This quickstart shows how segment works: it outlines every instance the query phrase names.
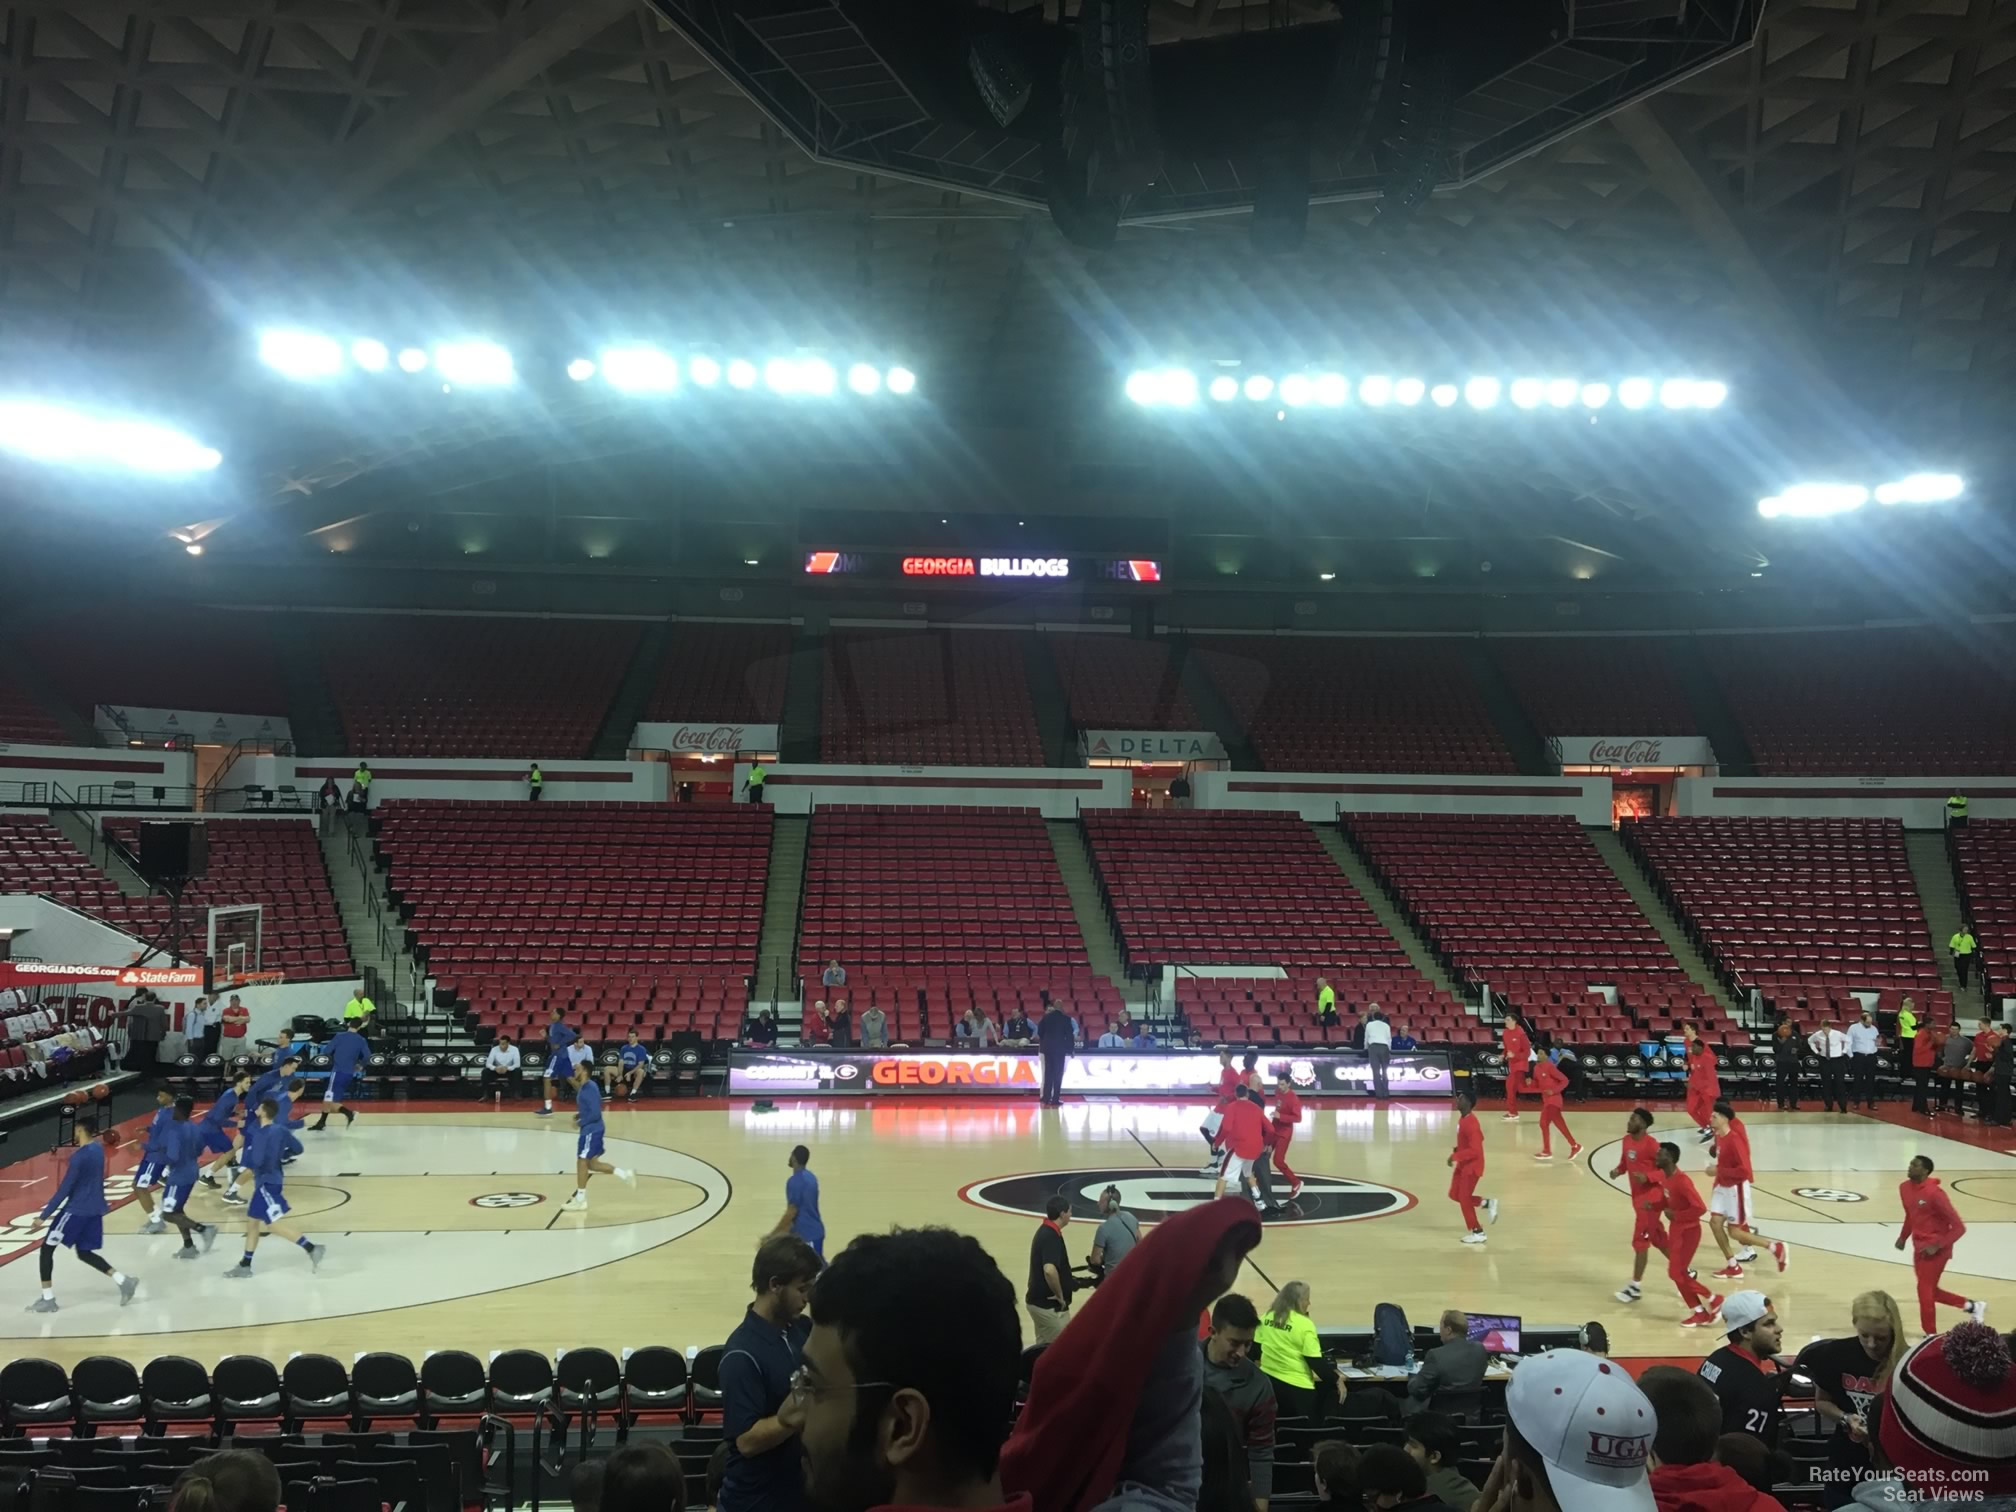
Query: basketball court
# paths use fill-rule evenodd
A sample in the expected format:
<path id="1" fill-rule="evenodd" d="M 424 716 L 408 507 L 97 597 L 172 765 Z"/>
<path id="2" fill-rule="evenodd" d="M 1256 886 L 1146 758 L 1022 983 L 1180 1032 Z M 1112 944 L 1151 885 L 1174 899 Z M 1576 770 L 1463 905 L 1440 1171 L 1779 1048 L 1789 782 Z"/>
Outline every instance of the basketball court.
<path id="1" fill-rule="evenodd" d="M 1083 1219 L 1110 1180 L 1143 1219 L 1208 1198 L 1197 1104 L 1080 1101 L 1050 1114 L 1030 1106 L 885 1098 L 792 1105 L 764 1114 L 717 1102 L 610 1109 L 607 1158 L 637 1170 L 635 1188 L 598 1176 L 585 1214 L 561 1211 L 572 1189 L 572 1118 L 448 1103 L 371 1106 L 352 1129 L 302 1134 L 308 1153 L 287 1172 L 286 1194 L 299 1224 L 330 1251 L 319 1274 L 296 1247 L 266 1239 L 250 1282 L 224 1278 L 240 1252 L 243 1212 L 201 1187 L 192 1214 L 231 1225 L 208 1257 L 178 1263 L 176 1235 L 146 1236 L 129 1188 L 135 1145 L 114 1155 L 105 1256 L 143 1283 L 125 1310 L 105 1279 L 58 1255 L 59 1314 L 35 1316 L 37 1220 L 58 1170 L 47 1155 L 0 1171 L 0 1339 L 9 1351 L 71 1362 L 95 1353 L 190 1355 L 399 1352 L 718 1343 L 740 1319 L 752 1249 L 782 1213 L 787 1154 L 799 1142 L 811 1147 L 832 1253 L 859 1231 L 897 1224 L 948 1224 L 979 1236 L 1021 1293 L 1031 1233 L 1050 1194 L 1069 1193 Z M 1261 1305 L 1288 1279 L 1309 1281 L 1319 1327 L 1365 1326 L 1376 1301 L 1397 1300 L 1420 1323 L 1450 1305 L 1560 1325 L 1603 1320 L 1619 1355 L 1703 1353 L 1657 1263 L 1635 1307 L 1611 1298 L 1630 1271 L 1628 1200 L 1609 1178 L 1625 1109 L 1572 1110 L 1583 1158 L 1539 1164 L 1537 1115 L 1509 1125 L 1486 1109 L 1487 1191 L 1504 1204 L 1487 1246 L 1466 1246 L 1446 1191 L 1454 1115 L 1445 1104 L 1310 1109 L 1289 1158 L 1307 1184 L 1295 1221 L 1271 1223 L 1240 1284 Z M 1954 1139 L 1856 1115 L 1751 1113 L 1759 1226 L 1794 1247 L 1787 1275 L 1765 1260 L 1748 1273 L 1781 1307 L 1791 1341 L 1846 1329 L 1848 1299 L 1874 1286 L 1894 1293 L 1915 1333 L 1913 1274 L 1892 1246 L 1902 1217 L 1895 1189 L 1912 1154 L 1929 1154 L 1970 1229 L 1947 1276 L 1952 1288 L 1989 1300 L 1991 1323 L 2016 1324 L 2016 1173 L 2007 1132 L 1968 1125 Z M 1707 1149 L 1683 1135 L 1684 1163 L 1706 1190 Z M 1090 1248 L 1091 1224 L 1066 1233 L 1074 1257 Z M 1700 1269 L 1718 1264 L 1706 1239 Z"/>

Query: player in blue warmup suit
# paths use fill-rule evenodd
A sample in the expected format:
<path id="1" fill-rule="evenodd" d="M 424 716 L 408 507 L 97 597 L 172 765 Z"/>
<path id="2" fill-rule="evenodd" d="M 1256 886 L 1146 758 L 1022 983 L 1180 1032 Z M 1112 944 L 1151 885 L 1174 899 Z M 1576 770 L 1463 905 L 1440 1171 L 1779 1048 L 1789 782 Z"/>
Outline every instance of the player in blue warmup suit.
<path id="1" fill-rule="evenodd" d="M 156 1189 L 163 1184 L 167 1161 L 166 1133 L 173 1121 L 175 1094 L 164 1087 L 157 1090 L 157 1108 L 145 1132 L 140 1160 L 134 1175 L 133 1186 L 139 1205 L 148 1218 L 142 1232 L 158 1234 L 164 1229 L 157 1207 Z"/>
<path id="2" fill-rule="evenodd" d="M 604 1128 L 601 1093 L 593 1081 L 590 1066 L 584 1064 L 576 1068 L 572 1080 L 577 1102 L 576 1120 L 578 1127 L 576 1158 L 577 1187 L 564 1210 L 579 1211 L 587 1209 L 586 1187 L 592 1173 L 612 1174 L 627 1184 L 634 1185 L 635 1175 L 631 1170 L 615 1167 L 601 1158 L 604 1151 Z"/>
<path id="3" fill-rule="evenodd" d="M 565 1007 L 557 1005 L 553 1008 L 553 1019 L 546 1034 L 549 1055 L 544 1077 L 544 1105 L 539 1116 L 550 1116 L 553 1111 L 556 1084 L 572 1085 L 574 1067 L 567 1051 L 578 1037 L 576 1031 L 564 1021 Z"/>
<path id="4" fill-rule="evenodd" d="M 242 1111 L 249 1117 L 249 1105 L 245 1102 L 253 1081 L 250 1070 L 240 1068 L 199 1123 L 203 1134 L 203 1153 L 225 1155 L 225 1159 L 200 1172 L 199 1178 L 205 1185 L 216 1188 L 218 1169 L 236 1166 L 235 1153 L 239 1145 L 236 1126 L 231 1120 Z"/>
<path id="5" fill-rule="evenodd" d="M 196 1183 L 199 1164 L 206 1143 L 202 1123 L 192 1122 L 194 1099 L 184 1095 L 173 1104 L 173 1118 L 163 1142 L 166 1160 L 160 1212 L 181 1234 L 182 1244 L 176 1259 L 192 1260 L 211 1249 L 218 1232 L 217 1226 L 193 1222 L 186 1214 L 187 1203 Z M 202 1248 L 199 1252 L 194 1238 L 202 1237 Z"/>
<path id="6" fill-rule="evenodd" d="M 325 1130 L 331 1110 L 341 1112 L 346 1122 L 346 1128 L 355 1121 L 356 1114 L 347 1105 L 347 1097 L 358 1078 L 358 1069 L 371 1052 L 368 1043 L 356 1030 L 345 1027 L 330 1040 L 331 1069 L 320 1116 L 310 1131 Z"/>
<path id="7" fill-rule="evenodd" d="M 258 1104 L 254 1123 L 248 1130 L 244 1156 L 245 1168 L 252 1173 L 254 1190 L 247 1209 L 245 1248 L 241 1261 L 225 1273 L 230 1279 L 247 1279 L 252 1275 L 254 1254 L 261 1237 L 269 1232 L 295 1243 L 308 1254 L 312 1267 L 318 1269 L 327 1247 L 313 1243 L 308 1237 L 280 1223 L 289 1210 L 283 1192 L 282 1154 L 287 1133 L 276 1102 L 269 1099 Z"/>
<path id="8" fill-rule="evenodd" d="M 279 1071 L 288 1059 L 303 1063 L 312 1047 L 312 1042 L 306 1039 L 296 1039 L 291 1031 L 283 1031 L 281 1038 L 274 1050 L 269 1065 L 270 1070 Z"/>
<path id="9" fill-rule="evenodd" d="M 305 1090 L 306 1085 L 303 1079 L 295 1077 L 283 1087 L 273 1090 L 263 1098 L 258 1097 L 259 1087 L 265 1084 L 265 1079 L 253 1088 L 253 1099 L 258 1107 L 273 1106 L 276 1110 L 274 1127 L 277 1131 L 278 1159 L 282 1165 L 290 1163 L 306 1149 L 293 1132 L 304 1127 L 306 1121 L 292 1118 L 294 1100 Z M 239 1195 L 239 1183 L 251 1163 L 241 1151 L 241 1164 L 233 1176 L 231 1187 L 224 1193 L 223 1200 L 228 1203 L 238 1204 L 246 1200 Z M 253 1130 L 248 1126 L 246 1137 L 248 1141 Z M 292 1067 L 296 1063 L 290 1060 L 287 1064 Z"/>
<path id="10" fill-rule="evenodd" d="M 26 1310 L 38 1313 L 53 1313 L 59 1310 L 53 1285 L 54 1254 L 58 1247 L 72 1248 L 80 1262 L 109 1277 L 119 1289 L 121 1307 L 131 1301 L 140 1279 L 117 1271 L 98 1253 L 103 1243 L 103 1218 L 108 1209 L 104 1188 L 107 1149 L 117 1148 L 121 1141 L 115 1129 L 95 1138 L 80 1119 L 75 1128 L 76 1149 L 67 1164 L 61 1184 L 39 1215 L 52 1223 L 40 1249 L 40 1295 Z"/>

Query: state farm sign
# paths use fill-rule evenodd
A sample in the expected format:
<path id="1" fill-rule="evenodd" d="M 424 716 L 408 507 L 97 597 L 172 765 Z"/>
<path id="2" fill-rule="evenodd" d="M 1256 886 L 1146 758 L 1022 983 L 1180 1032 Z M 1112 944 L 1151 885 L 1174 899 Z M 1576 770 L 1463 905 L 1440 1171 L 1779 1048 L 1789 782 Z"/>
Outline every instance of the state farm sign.
<path id="1" fill-rule="evenodd" d="M 631 748 L 639 750 L 661 750 L 675 753 L 731 756 L 743 752 L 775 752 L 778 748 L 778 727 L 773 724 L 761 724 L 695 721 L 640 722 L 633 736 Z"/>
<path id="2" fill-rule="evenodd" d="M 1556 737 L 1549 742 L 1552 755 L 1562 766 L 1663 767 L 1716 765 L 1716 759 L 1707 738 L 1695 735 L 1654 737 Z"/>

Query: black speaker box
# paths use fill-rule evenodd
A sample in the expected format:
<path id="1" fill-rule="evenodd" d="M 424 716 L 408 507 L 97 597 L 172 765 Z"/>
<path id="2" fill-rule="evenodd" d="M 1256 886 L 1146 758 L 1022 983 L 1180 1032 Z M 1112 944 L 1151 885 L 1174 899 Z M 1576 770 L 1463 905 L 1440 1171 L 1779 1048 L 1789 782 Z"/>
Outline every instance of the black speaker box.
<path id="1" fill-rule="evenodd" d="M 148 883 L 178 883 L 201 879 L 207 875 L 207 834 L 202 822 L 180 821 L 145 821 L 141 823 L 138 870 Z"/>

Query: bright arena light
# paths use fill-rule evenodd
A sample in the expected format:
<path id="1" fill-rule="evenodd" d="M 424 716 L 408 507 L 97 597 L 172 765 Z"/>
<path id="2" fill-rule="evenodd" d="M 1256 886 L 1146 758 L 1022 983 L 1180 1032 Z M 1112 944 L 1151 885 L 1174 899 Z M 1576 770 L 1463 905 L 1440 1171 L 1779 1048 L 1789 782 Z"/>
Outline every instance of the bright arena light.
<path id="1" fill-rule="evenodd" d="M 1642 410 L 1650 404 L 1654 396 L 1654 386 L 1651 380 L 1642 378 L 1631 378 L 1619 383 L 1617 393 L 1619 401 L 1626 409 Z"/>
<path id="2" fill-rule="evenodd" d="M 832 395 L 837 389 L 837 374 L 831 363 L 819 358 L 808 358 L 799 363 L 799 391 L 815 395 Z"/>
<path id="3" fill-rule="evenodd" d="M 889 369 L 886 375 L 886 386 L 892 394 L 907 395 L 913 392 L 916 386 L 916 376 L 912 371 L 904 367 L 898 366 Z"/>
<path id="4" fill-rule="evenodd" d="M 583 382 L 593 377 L 597 370 L 596 364 L 591 360 L 584 358 L 577 358 L 569 363 L 566 372 L 571 381 Z"/>
<path id="5" fill-rule="evenodd" d="M 404 349 L 398 354 L 397 363 L 401 370 L 409 374 L 416 374 L 422 371 L 428 366 L 429 358 L 424 350 L 409 347 Z"/>
<path id="6" fill-rule="evenodd" d="M 1662 407 L 1671 410 L 1689 409 L 1695 405 L 1695 383 L 1686 379 L 1668 379 L 1659 386 L 1659 397 Z"/>
<path id="7" fill-rule="evenodd" d="M 677 362 L 655 346 L 608 348 L 601 355 L 600 367 L 605 381 L 618 390 L 626 392 L 665 392 L 675 389 L 680 379 Z"/>
<path id="8" fill-rule="evenodd" d="M 731 387 L 745 390 L 753 387 L 758 380 L 758 371 L 753 363 L 745 359 L 733 359 L 726 366 L 726 377 Z M 897 391 L 893 371 L 890 376 L 890 386 L 893 391 Z"/>
<path id="9" fill-rule="evenodd" d="M 1545 386 L 1540 379 L 1528 377 L 1515 380 L 1510 387 L 1510 396 L 1513 403 L 1518 408 L 1528 410 L 1535 408 L 1542 402 L 1545 396 Z"/>
<path id="10" fill-rule="evenodd" d="M 1900 504 L 1929 504 L 1947 502 L 1960 497 L 1965 491 L 1964 480 L 1956 474 L 1919 473 L 1900 480 L 1879 485 L 1873 494 L 1879 504 L 1888 506 Z"/>
<path id="11" fill-rule="evenodd" d="M 1359 384 L 1359 396 L 1362 402 L 1371 407 L 1382 407 L 1391 400 L 1393 392 L 1392 380 L 1382 374 L 1365 377 Z"/>
<path id="12" fill-rule="evenodd" d="M 1727 400 L 1729 392 L 1727 384 L 1717 380 L 1701 380 L 1694 384 L 1694 402 L 1696 407 L 1704 409 L 1717 409 Z"/>
<path id="13" fill-rule="evenodd" d="M 1257 374 L 1247 378 L 1243 386 L 1243 391 L 1247 399 L 1256 402 L 1265 402 L 1273 395 L 1275 388 L 1274 380 L 1270 376 Z"/>
<path id="14" fill-rule="evenodd" d="M 1580 399 L 1584 407 L 1592 410 L 1604 408 L 1612 398 L 1612 390 L 1608 384 L 1597 382 L 1583 385 L 1580 391 Z"/>
<path id="15" fill-rule="evenodd" d="M 1229 402 L 1237 397 L 1239 390 L 1238 380 L 1229 375 L 1220 374 L 1211 380 L 1208 390 L 1211 399 L 1218 402 Z"/>
<path id="16" fill-rule="evenodd" d="M 1200 394 L 1196 375 L 1188 369 L 1171 368 L 1164 370 L 1160 376 L 1163 403 L 1179 406 L 1195 405 Z"/>
<path id="17" fill-rule="evenodd" d="M 1160 386 L 1158 376 L 1145 370 L 1137 370 L 1129 375 L 1125 385 L 1125 392 L 1128 399 L 1138 405 L 1146 406 L 1156 403 L 1160 396 Z"/>
<path id="18" fill-rule="evenodd" d="M 710 356 L 703 355 L 692 358 L 687 365 L 688 376 L 698 387 L 712 387 L 719 381 L 722 375 L 721 363 Z"/>
<path id="19" fill-rule="evenodd" d="M 763 377 L 765 386 L 775 393 L 788 395 L 800 391 L 800 370 L 798 364 L 790 359 L 778 358 L 769 360 L 764 366 Z"/>
<path id="20" fill-rule="evenodd" d="M 1292 374 L 1282 380 L 1279 387 L 1279 395 L 1283 404 L 1293 407 L 1299 407 L 1308 404 L 1313 396 L 1313 383 L 1307 376 L 1302 374 Z"/>
<path id="21" fill-rule="evenodd" d="M 1870 491 L 1862 485 L 1831 483 L 1805 483 L 1788 487 L 1778 495 L 1760 500 L 1757 507 L 1760 515 L 1766 518 L 1816 518 L 1847 512 L 1861 507 L 1870 498 Z"/>
<path id="22" fill-rule="evenodd" d="M 1443 383 L 1434 386 L 1430 391 L 1430 397 L 1436 406 L 1445 409 L 1454 405 L 1459 397 L 1459 390 L 1455 384 Z"/>
<path id="23" fill-rule="evenodd" d="M 1555 379 L 1548 382 L 1546 386 L 1546 398 L 1549 405 L 1556 408 L 1567 408 L 1575 403 L 1578 390 L 1577 385 L 1572 379 Z"/>
<path id="24" fill-rule="evenodd" d="M 54 404 L 24 402 L 0 402 L 0 448 L 34 460 L 86 466 L 113 467 L 161 475 L 196 473 L 213 470 L 222 462 L 220 452 L 171 427 L 145 422 L 96 416 Z"/>
<path id="25" fill-rule="evenodd" d="M 1482 410 L 1495 406 L 1500 398 L 1501 386 L 1496 378 L 1478 377 L 1470 379 L 1464 388 L 1464 397 L 1472 408 Z"/>
<path id="26" fill-rule="evenodd" d="M 390 354 L 384 343 L 373 339 L 366 338 L 353 341 L 350 348 L 350 359 L 362 370 L 374 373 L 383 372 L 389 364 Z"/>
<path id="27" fill-rule="evenodd" d="M 515 380 L 515 367 L 510 353 L 498 344 L 482 341 L 468 341 L 438 345 L 433 352 L 434 366 L 444 379 L 453 384 L 473 387 L 507 385 Z"/>
<path id="28" fill-rule="evenodd" d="M 854 364 L 848 371 L 847 379 L 850 390 L 859 395 L 871 395 L 879 391 L 882 385 L 882 374 L 878 369 L 866 364 Z"/>
<path id="29" fill-rule="evenodd" d="M 333 377 L 343 369 L 344 357 L 340 344 L 329 336 L 296 329 L 275 329 L 262 332 L 259 339 L 259 353 L 261 361 L 285 377 L 299 381 L 311 381 Z"/>
<path id="30" fill-rule="evenodd" d="M 1350 385 L 1345 376 L 1337 372 L 1325 371 L 1317 376 L 1315 383 L 1315 394 L 1318 403 L 1328 407 L 1336 407 L 1349 403 Z"/>
<path id="31" fill-rule="evenodd" d="M 1403 406 L 1414 406 L 1419 404 L 1427 391 L 1426 384 L 1420 378 L 1407 377 L 1399 380 L 1395 383 L 1393 392 L 1395 400 Z"/>

